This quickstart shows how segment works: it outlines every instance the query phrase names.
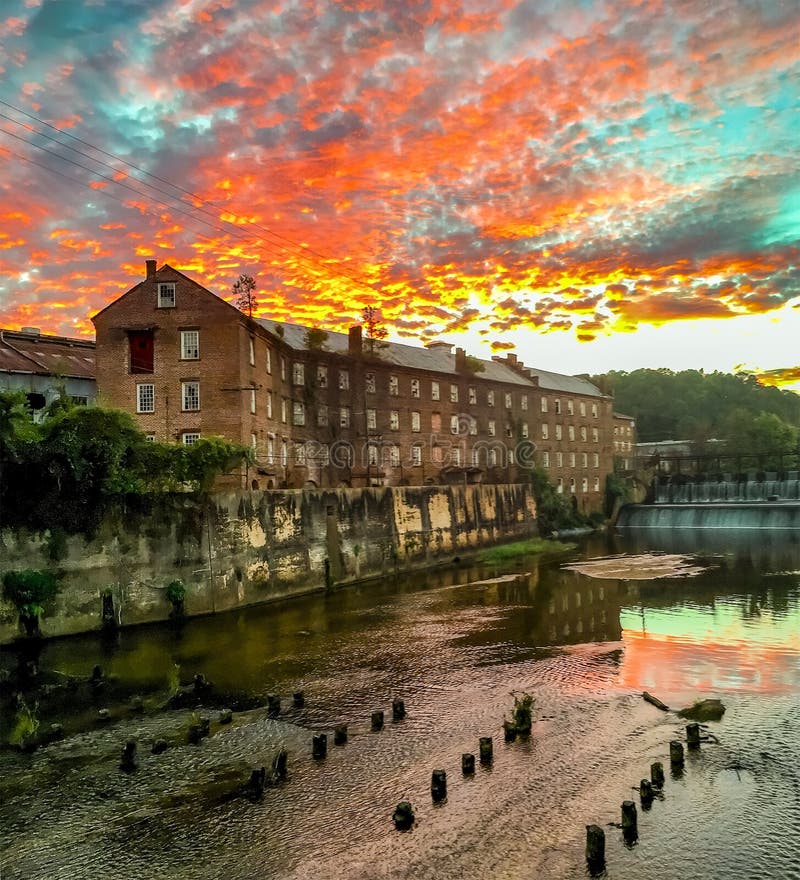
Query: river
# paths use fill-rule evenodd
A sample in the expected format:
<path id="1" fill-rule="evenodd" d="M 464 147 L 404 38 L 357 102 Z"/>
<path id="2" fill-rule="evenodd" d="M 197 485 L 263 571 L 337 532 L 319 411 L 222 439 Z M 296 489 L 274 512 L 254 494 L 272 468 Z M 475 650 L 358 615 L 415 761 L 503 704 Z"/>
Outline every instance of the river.
<path id="1" fill-rule="evenodd" d="M 383 878 L 476 880 L 585 877 L 585 825 L 596 822 L 606 829 L 606 877 L 622 879 L 800 878 L 800 535 L 652 533 L 589 537 L 567 555 L 521 559 L 501 566 L 453 567 L 195 621 L 125 631 L 112 641 L 90 636 L 56 640 L 43 649 L 39 666 L 50 687 L 38 695 L 40 723 L 63 722 L 66 736 L 30 754 L 6 749 L 0 754 L 0 835 L 2 878 L 144 878 L 205 880 Z M 217 724 L 218 709 L 209 710 L 211 736 L 192 746 L 185 741 L 191 710 L 161 708 L 178 683 L 188 684 L 200 672 L 220 691 L 249 696 L 281 695 L 282 712 L 271 719 L 263 708 L 235 712 L 232 725 Z M 688 754 L 683 773 L 669 772 L 669 741 L 684 736 L 684 721 L 642 700 L 645 689 L 676 709 L 703 697 L 719 697 L 727 709 L 721 721 L 707 724 L 716 740 Z M 288 779 L 254 800 L 236 794 L 254 766 L 268 765 L 280 747 L 288 750 Z M 506 744 L 500 725 L 522 691 L 535 698 L 532 736 Z M 668 771 L 663 795 L 643 810 L 635 787 L 658 759 Z M 494 737 L 494 762 L 466 778 L 461 773 L 461 753 L 477 753 L 479 736 Z M 618 827 L 621 802 L 630 798 L 639 808 L 639 842 L 626 846 Z M 417 821 L 408 833 L 393 829 L 392 810 L 403 799 L 413 803 Z M 447 771 L 448 799 L 433 805 L 429 786 L 434 768 Z M 138 769 L 120 772 L 120 750 L 130 736 L 138 741 Z M 316 732 L 329 733 L 328 758 L 313 760 L 310 741 Z M 333 725 L 345 722 L 350 732 L 346 745 L 332 745 Z M 392 698 L 402 697 L 408 713 L 404 721 L 391 721 Z M 369 716 L 379 708 L 387 713 L 384 729 L 373 733 Z M 102 687 L 86 684 L 95 663 L 105 670 Z M 171 746 L 156 756 L 149 747 L 160 736 Z M 305 707 L 293 708 L 292 693 L 304 691 Z M 133 693 L 143 697 L 143 711 L 129 708 Z M 110 721 L 97 721 L 98 708 L 110 709 Z M 63 675 L 81 680 L 65 692 Z M 591 561 L 592 574 L 570 568 Z M 1 658 L 7 668 L 15 659 L 7 650 Z M 16 719 L 4 718 L 5 736 Z"/>

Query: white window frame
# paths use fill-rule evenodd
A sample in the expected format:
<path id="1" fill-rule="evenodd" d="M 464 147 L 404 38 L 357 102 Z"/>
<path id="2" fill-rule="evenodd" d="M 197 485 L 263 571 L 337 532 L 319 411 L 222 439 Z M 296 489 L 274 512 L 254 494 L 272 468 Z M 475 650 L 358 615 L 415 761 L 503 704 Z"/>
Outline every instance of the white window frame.
<path id="1" fill-rule="evenodd" d="M 181 435 L 181 439 L 182 445 L 190 446 L 195 444 L 199 440 L 201 436 L 200 432 L 183 432 Z"/>
<path id="2" fill-rule="evenodd" d="M 305 374 L 304 363 L 295 361 L 292 366 L 293 384 L 296 386 L 303 386 L 305 383 Z"/>
<path id="3" fill-rule="evenodd" d="M 271 350 L 268 346 L 266 349 L 266 372 L 271 375 L 272 372 L 272 365 Z"/>
<path id="4" fill-rule="evenodd" d="M 365 391 L 372 394 L 376 393 L 376 378 L 374 372 L 367 372 L 365 375 Z"/>
<path id="5" fill-rule="evenodd" d="M 250 365 L 255 366 L 255 340 L 253 336 L 249 336 L 249 361 Z"/>
<path id="6" fill-rule="evenodd" d="M 494 419 L 489 419 L 487 425 L 487 431 L 489 436 L 492 437 L 496 436 L 496 423 Z"/>
<path id="7" fill-rule="evenodd" d="M 459 402 L 459 386 L 456 384 L 451 384 L 450 389 L 450 402 L 455 403 Z"/>
<path id="8" fill-rule="evenodd" d="M 147 414 L 155 412 L 155 385 L 152 383 L 137 383 L 136 387 L 137 391 L 137 405 L 136 412 L 139 414 Z M 150 405 L 149 408 L 145 405 L 148 401 Z M 145 392 L 144 389 L 149 389 L 149 392 Z"/>
<path id="9" fill-rule="evenodd" d="M 316 373 L 317 385 L 320 388 L 328 388 L 328 369 L 326 365 L 319 364 L 317 367 Z"/>
<path id="10" fill-rule="evenodd" d="M 395 375 L 389 375 L 389 396 L 399 396 L 399 377 Z"/>
<path id="11" fill-rule="evenodd" d="M 349 370 L 343 369 L 339 371 L 338 384 L 339 390 L 349 390 L 350 385 L 349 380 Z"/>
<path id="12" fill-rule="evenodd" d="M 488 390 L 487 393 L 487 406 L 495 406 L 495 394 L 494 390 Z"/>
<path id="13" fill-rule="evenodd" d="M 199 330 L 181 330 L 180 333 L 181 360 L 197 360 L 200 358 L 199 335 Z"/>
<path id="14" fill-rule="evenodd" d="M 377 413 L 376 409 L 372 408 L 368 408 L 366 411 L 366 421 L 368 430 L 377 430 Z"/>
<path id="15" fill-rule="evenodd" d="M 181 382 L 181 412 L 194 412 L 199 411 L 201 407 L 200 388 L 200 382 L 195 380 Z M 196 403 L 195 406 L 190 404 Z"/>
<path id="16" fill-rule="evenodd" d="M 257 391 L 255 387 L 250 389 L 250 410 L 251 414 L 255 414 L 257 405 Z"/>
<path id="17" fill-rule="evenodd" d="M 325 404 L 320 404 L 317 409 L 317 415 L 316 422 L 318 427 L 323 427 L 327 426 L 328 422 L 329 414 L 328 406 Z"/>
<path id="18" fill-rule="evenodd" d="M 410 383 L 411 393 L 412 398 L 420 398 L 420 380 L 416 378 L 412 378 Z"/>
<path id="19" fill-rule="evenodd" d="M 506 392 L 504 396 L 505 409 L 512 409 L 512 393 Z"/>
<path id="20" fill-rule="evenodd" d="M 431 381 L 431 399 L 435 401 L 440 401 L 440 383 L 437 381 Z"/>
<path id="21" fill-rule="evenodd" d="M 412 466 L 422 466 L 422 446 L 418 444 L 414 444 L 411 448 L 411 462 Z"/>
<path id="22" fill-rule="evenodd" d="M 305 408 L 302 401 L 293 401 L 293 425 L 298 426 L 305 426 L 306 421 L 305 416 Z"/>
<path id="23" fill-rule="evenodd" d="M 266 392 L 266 400 L 267 418 L 272 420 L 273 416 L 273 395 L 271 390 Z"/>
<path id="24" fill-rule="evenodd" d="M 548 411 L 548 398 L 547 398 L 543 396 L 541 399 L 541 412 L 543 413 L 547 413 Z"/>
<path id="25" fill-rule="evenodd" d="M 477 404 L 477 389 L 473 386 L 469 386 L 468 391 L 468 402 L 472 405 Z"/>
<path id="26" fill-rule="evenodd" d="M 451 415 L 450 422 L 450 433 L 453 435 L 458 435 L 460 431 L 460 420 L 458 415 Z"/>
<path id="27" fill-rule="evenodd" d="M 399 420 L 399 411 L 393 410 L 395 411 L 390 411 L 390 430 L 399 430 L 400 425 Z"/>
<path id="28" fill-rule="evenodd" d="M 176 286 L 174 282 L 161 282 L 158 284 L 157 299 L 157 308 L 176 308 Z"/>
<path id="29" fill-rule="evenodd" d="M 420 412 L 416 411 L 411 411 L 411 431 L 415 433 L 419 433 L 421 429 Z"/>
<path id="30" fill-rule="evenodd" d="M 345 428 L 350 428 L 350 407 L 343 406 L 339 408 L 339 421 L 340 427 Z"/>

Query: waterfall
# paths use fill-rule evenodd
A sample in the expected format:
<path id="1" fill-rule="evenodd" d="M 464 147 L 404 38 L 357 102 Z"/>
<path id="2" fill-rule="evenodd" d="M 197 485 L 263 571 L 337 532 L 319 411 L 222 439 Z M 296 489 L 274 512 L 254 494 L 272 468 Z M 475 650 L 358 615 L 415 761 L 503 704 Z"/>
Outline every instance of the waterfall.
<path id="1" fill-rule="evenodd" d="M 731 530 L 753 529 L 774 530 L 800 530 L 800 502 L 794 501 L 761 502 L 741 501 L 737 503 L 713 501 L 705 503 L 692 503 L 689 499 L 678 503 L 660 503 L 649 505 L 627 505 L 621 509 L 617 525 L 617 529 L 654 529 Z"/>
<path id="2" fill-rule="evenodd" d="M 655 504 L 711 504 L 735 502 L 755 502 L 800 501 L 800 472 L 794 470 L 782 472 L 750 472 L 739 474 L 702 474 L 694 476 L 672 475 L 659 475 L 654 478 L 654 492 Z"/>

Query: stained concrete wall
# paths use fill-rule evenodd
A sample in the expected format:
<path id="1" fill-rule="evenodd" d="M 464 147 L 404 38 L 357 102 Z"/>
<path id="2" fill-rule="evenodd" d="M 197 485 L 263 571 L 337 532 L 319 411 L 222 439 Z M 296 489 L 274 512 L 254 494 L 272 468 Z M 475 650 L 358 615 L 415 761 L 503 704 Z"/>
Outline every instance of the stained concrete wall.
<path id="1" fill-rule="evenodd" d="M 536 508 L 528 485 L 475 485 L 465 486 L 388 487 L 329 490 L 240 491 L 216 495 L 205 505 L 186 495 L 167 499 L 155 509 L 108 515 L 93 538 L 9 530 L 0 532 L 0 572 L 27 568 L 53 570 L 60 578 L 61 591 L 42 616 L 42 634 L 50 637 L 100 628 L 103 593 L 110 591 L 119 625 L 165 620 L 172 609 L 165 593 L 168 583 L 179 578 L 186 586 L 185 613 L 190 616 L 216 612 L 324 588 L 327 565 L 331 582 L 340 583 L 446 561 L 470 549 L 536 533 Z M 0 606 L 0 642 L 8 642 L 19 633 L 14 607 L 2 602 Z"/>

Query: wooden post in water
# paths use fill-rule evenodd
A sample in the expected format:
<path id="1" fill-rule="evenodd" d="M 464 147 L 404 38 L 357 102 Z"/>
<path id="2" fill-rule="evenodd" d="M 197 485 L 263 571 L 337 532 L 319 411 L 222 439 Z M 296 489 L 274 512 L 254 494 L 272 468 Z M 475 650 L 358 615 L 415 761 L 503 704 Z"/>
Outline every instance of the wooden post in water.
<path id="1" fill-rule="evenodd" d="M 700 748 L 700 727 L 698 723 L 694 722 L 686 725 L 687 748 L 695 750 Z"/>
<path id="2" fill-rule="evenodd" d="M 126 743 L 122 750 L 120 764 L 120 769 L 126 772 L 130 772 L 136 769 L 137 765 L 136 760 L 136 755 L 137 745 L 136 740 L 131 738 Z"/>
<path id="3" fill-rule="evenodd" d="M 684 753 L 683 744 L 679 741 L 675 740 L 670 742 L 670 761 L 673 770 L 681 769 L 684 765 Z"/>
<path id="4" fill-rule="evenodd" d="M 384 714 L 383 710 L 376 710 L 372 713 L 371 720 L 371 729 L 374 731 L 379 731 L 383 728 L 384 724 Z"/>
<path id="5" fill-rule="evenodd" d="M 475 756 L 471 753 L 462 753 L 462 773 L 465 775 L 474 775 L 475 771 Z"/>
<path id="6" fill-rule="evenodd" d="M 663 788 L 665 779 L 663 765 L 661 762 L 655 762 L 651 764 L 651 777 L 652 787 L 659 790 Z"/>
<path id="7" fill-rule="evenodd" d="M 293 694 L 293 704 L 295 708 L 303 708 L 305 703 L 303 691 L 298 691 Z"/>
<path id="8" fill-rule="evenodd" d="M 431 790 L 432 800 L 436 803 L 440 802 L 446 799 L 447 793 L 446 771 L 442 770 L 436 770 L 432 771 Z"/>
<path id="9" fill-rule="evenodd" d="M 392 817 L 397 830 L 408 830 L 413 824 L 415 820 L 414 812 L 410 802 L 399 802 Z"/>
<path id="10" fill-rule="evenodd" d="M 395 698 L 392 704 L 392 713 L 393 721 L 398 721 L 403 720 L 406 716 L 406 712 L 403 699 Z"/>
<path id="11" fill-rule="evenodd" d="M 635 803 L 632 801 L 623 801 L 621 808 L 621 820 L 623 835 L 625 839 L 626 843 L 632 843 L 637 839 L 638 835 L 637 812 Z"/>
<path id="12" fill-rule="evenodd" d="M 324 759 L 327 754 L 327 735 L 324 733 L 313 735 L 312 744 L 312 756 L 316 759 Z"/>
<path id="13" fill-rule="evenodd" d="M 281 701 L 279 695 L 269 694 L 267 697 L 268 711 L 267 713 L 269 718 L 276 718 L 279 716 L 281 709 Z"/>
<path id="14" fill-rule="evenodd" d="M 586 860 L 591 874 L 594 875 L 603 872 L 605 865 L 605 835 L 604 830 L 599 826 L 594 824 L 586 826 Z"/>
<path id="15" fill-rule="evenodd" d="M 492 764 L 493 760 L 493 741 L 491 737 L 481 737 L 479 741 L 479 745 L 480 763 L 486 765 Z"/>
<path id="16" fill-rule="evenodd" d="M 649 809 L 653 800 L 653 789 L 651 781 L 643 778 L 640 782 L 640 799 L 643 810 Z"/>
<path id="17" fill-rule="evenodd" d="M 336 746 L 343 746 L 347 741 L 347 724 L 338 724 L 333 729 L 333 744 Z"/>

